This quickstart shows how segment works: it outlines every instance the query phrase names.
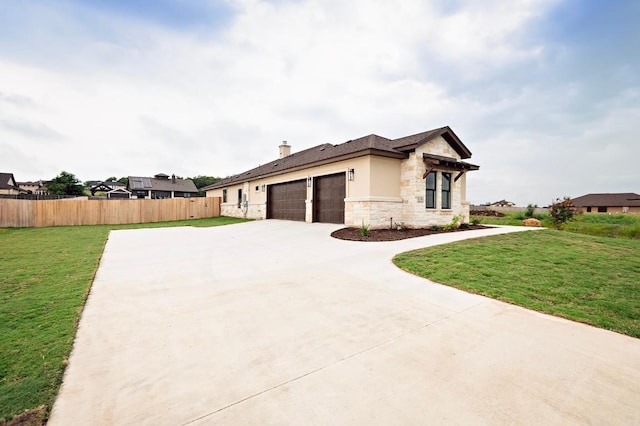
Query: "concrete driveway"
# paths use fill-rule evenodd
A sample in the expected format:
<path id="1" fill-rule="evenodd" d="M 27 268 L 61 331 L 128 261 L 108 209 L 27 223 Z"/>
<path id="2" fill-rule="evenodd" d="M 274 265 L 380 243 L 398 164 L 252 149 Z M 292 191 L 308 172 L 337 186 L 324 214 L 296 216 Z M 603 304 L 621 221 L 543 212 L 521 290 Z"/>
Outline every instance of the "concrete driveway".
<path id="1" fill-rule="evenodd" d="M 474 237 L 523 230 L 509 227 L 424 237 L 397 242 L 363 243 L 334 240 L 328 234 L 340 226 L 277 221 L 260 221 L 215 228 L 172 228 L 112 231 L 82 318 L 66 374 L 49 425 L 360 424 L 640 424 L 640 340 L 541 314 L 429 282 L 398 270 L 390 261 L 393 254 L 410 249 Z"/>

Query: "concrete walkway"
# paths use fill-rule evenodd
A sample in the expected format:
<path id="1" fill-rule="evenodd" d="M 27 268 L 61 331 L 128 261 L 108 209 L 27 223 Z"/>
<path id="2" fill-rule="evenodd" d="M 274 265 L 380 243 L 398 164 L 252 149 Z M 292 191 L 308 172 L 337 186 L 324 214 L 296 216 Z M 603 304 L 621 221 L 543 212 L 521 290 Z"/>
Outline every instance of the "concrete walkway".
<path id="1" fill-rule="evenodd" d="M 524 230 L 510 227 L 430 236 L 396 242 L 362 243 L 333 240 L 328 234 L 340 226 L 277 221 L 261 221 L 214 228 L 171 228 L 112 231 L 80 324 L 70 362 L 49 425 L 158 425 L 383 424 L 640 424 L 640 340 L 541 314 L 436 284 L 398 270 L 390 261 L 393 253 L 473 237 Z"/>

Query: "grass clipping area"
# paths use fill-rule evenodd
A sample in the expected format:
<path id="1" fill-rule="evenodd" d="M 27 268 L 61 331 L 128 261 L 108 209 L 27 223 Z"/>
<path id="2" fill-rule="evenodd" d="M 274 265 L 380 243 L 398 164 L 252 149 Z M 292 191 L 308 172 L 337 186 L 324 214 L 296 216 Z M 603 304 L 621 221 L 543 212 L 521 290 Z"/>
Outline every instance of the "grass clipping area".
<path id="1" fill-rule="evenodd" d="M 244 221 L 239 219 L 220 217 L 211 219 L 132 225 L 0 229 L 0 246 L 3 252 L 0 258 L 0 423 L 27 410 L 43 411 L 46 419 L 57 394 L 72 346 L 80 316 L 101 257 L 110 230 L 150 227 L 189 226 L 215 226 Z"/>
<path id="2" fill-rule="evenodd" d="M 413 274 L 466 291 L 479 294 L 532 309 L 640 338 L 640 241 L 589 236 L 558 231 L 546 230 L 542 231 L 516 233 L 469 240 L 402 253 L 394 257 L 393 261 L 399 267 Z"/>

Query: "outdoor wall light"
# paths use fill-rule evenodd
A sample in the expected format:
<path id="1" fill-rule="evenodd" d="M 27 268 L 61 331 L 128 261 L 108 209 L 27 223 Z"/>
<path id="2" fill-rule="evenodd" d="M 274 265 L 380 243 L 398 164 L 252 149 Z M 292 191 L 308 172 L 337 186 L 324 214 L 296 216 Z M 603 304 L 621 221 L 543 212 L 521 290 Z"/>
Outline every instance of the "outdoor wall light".
<path id="1" fill-rule="evenodd" d="M 354 181 L 354 178 L 355 172 L 353 168 L 349 169 L 348 170 L 348 180 L 350 181 Z"/>
<path id="2" fill-rule="evenodd" d="M 311 187 L 312 185 L 312 179 L 309 175 L 307 178 L 307 187 Z"/>

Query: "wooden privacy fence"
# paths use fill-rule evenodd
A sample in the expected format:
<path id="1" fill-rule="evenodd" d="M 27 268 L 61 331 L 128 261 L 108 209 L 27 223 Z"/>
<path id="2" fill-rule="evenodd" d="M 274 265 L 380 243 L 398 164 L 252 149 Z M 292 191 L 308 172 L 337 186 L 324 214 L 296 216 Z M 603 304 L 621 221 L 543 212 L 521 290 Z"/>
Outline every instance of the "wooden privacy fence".
<path id="1" fill-rule="evenodd" d="M 140 199 L 122 200 L 111 199 L 107 200 L 68 199 L 64 200 L 26 200 L 0 199 L 0 227 L 38 227 L 80 225 L 124 224 L 158 222 L 216 217 L 220 215 L 220 197 L 198 197 L 155 200 Z"/>

